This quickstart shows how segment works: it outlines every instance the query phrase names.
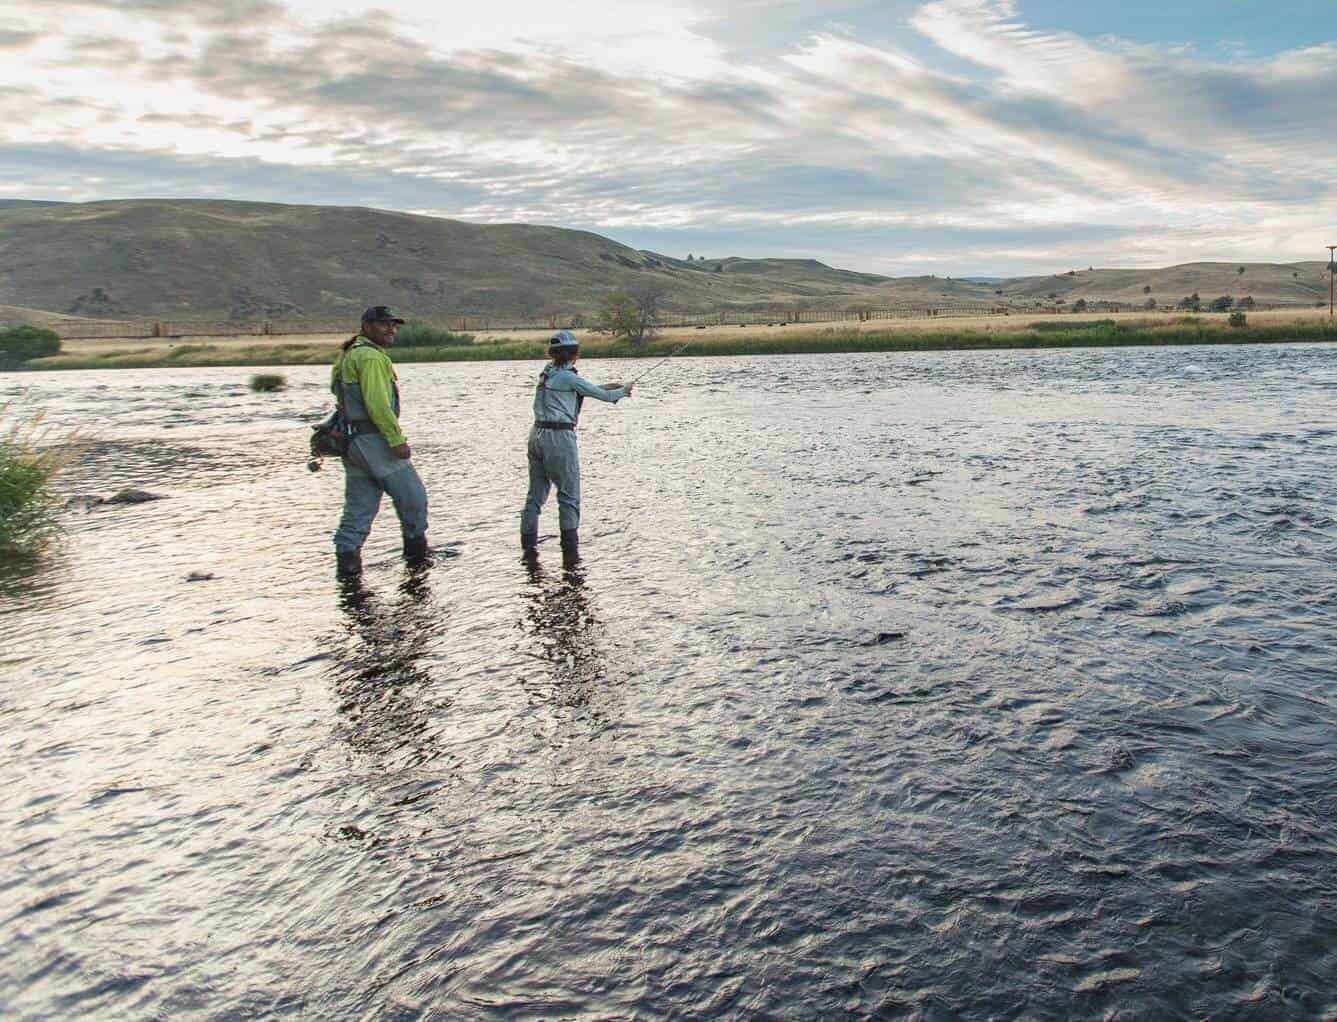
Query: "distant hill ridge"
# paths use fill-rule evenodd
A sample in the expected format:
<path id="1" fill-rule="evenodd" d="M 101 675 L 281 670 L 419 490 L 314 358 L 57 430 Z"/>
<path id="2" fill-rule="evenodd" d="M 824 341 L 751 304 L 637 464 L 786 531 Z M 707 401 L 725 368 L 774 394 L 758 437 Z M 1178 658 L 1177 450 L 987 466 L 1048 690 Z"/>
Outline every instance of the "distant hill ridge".
<path id="1" fill-rule="evenodd" d="M 1019 304 L 1109 300 L 1141 305 L 1149 296 L 1166 305 L 1197 290 L 1205 302 L 1219 294 L 1250 295 L 1260 303 L 1311 304 L 1328 293 L 1324 263 L 1242 265 L 1197 263 L 1157 270 L 1093 270 L 1017 279 L 916 277 L 897 278 L 834 268 L 812 259 L 685 259 L 635 249 L 591 232 L 529 224 L 483 224 L 363 208 L 200 200 L 141 199 L 85 203 L 50 203 L 0 199 L 0 307 L 92 318 L 288 319 L 353 316 L 372 300 L 400 307 L 415 315 L 563 315 L 592 312 L 603 293 L 659 285 L 665 307 L 681 313 L 814 306 L 853 308 L 893 304 Z"/>

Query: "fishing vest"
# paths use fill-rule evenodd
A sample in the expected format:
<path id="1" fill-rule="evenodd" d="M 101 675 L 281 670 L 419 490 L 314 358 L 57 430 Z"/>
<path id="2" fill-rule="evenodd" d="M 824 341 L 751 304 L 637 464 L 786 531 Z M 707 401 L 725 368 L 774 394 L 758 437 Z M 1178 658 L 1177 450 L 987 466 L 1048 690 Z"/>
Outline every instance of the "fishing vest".
<path id="1" fill-rule="evenodd" d="M 339 408 L 347 422 L 352 423 L 370 422 L 370 416 L 366 408 L 359 381 L 348 382 L 344 380 L 342 361 L 354 350 L 361 347 L 370 347 L 381 350 L 370 341 L 359 339 L 340 357 L 336 398 Z M 396 376 L 392 366 L 392 410 L 397 419 L 400 414 L 400 399 Z"/>
<path id="2" fill-rule="evenodd" d="M 578 370 L 573 366 L 556 367 L 548 364 L 541 372 L 536 387 L 536 401 L 539 393 L 548 389 L 547 384 L 551 375 L 556 372 L 566 370 L 578 375 Z M 585 396 L 576 391 L 576 404 L 575 419 L 578 423 Z"/>

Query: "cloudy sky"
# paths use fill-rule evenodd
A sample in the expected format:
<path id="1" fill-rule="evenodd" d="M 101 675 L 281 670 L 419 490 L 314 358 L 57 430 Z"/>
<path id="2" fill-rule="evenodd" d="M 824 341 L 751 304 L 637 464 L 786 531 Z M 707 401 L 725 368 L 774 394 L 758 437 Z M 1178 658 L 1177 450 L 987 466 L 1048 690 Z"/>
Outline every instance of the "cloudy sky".
<path id="1" fill-rule="evenodd" d="M 1337 236 L 1337 21 L 1312 0 L 1120 0 L 880 0 L 490 0 L 470 4 L 408 0 L 0 0 L 0 198 L 74 199 L 187 196 L 371 206 L 482 221 L 528 221 L 583 228 L 668 254 L 812 256 L 843 267 L 895 274 L 1010 274 L 1084 266 L 1146 266 L 1193 260 L 1319 260 Z"/>

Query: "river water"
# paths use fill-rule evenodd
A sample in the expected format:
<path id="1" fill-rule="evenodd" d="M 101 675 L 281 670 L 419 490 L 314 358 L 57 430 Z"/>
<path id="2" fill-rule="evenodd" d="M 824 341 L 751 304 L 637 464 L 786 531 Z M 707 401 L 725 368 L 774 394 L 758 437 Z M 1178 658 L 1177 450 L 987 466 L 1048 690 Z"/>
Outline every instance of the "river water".
<path id="1" fill-rule="evenodd" d="M 585 507 L 582 565 L 562 569 L 550 504 L 537 569 L 517 556 L 533 363 L 401 366 L 406 428 L 430 495 L 435 565 L 417 574 L 403 567 L 388 504 L 368 544 L 363 585 L 338 586 L 328 537 L 340 508 L 341 468 L 305 469 L 306 424 L 325 412 L 324 369 L 292 368 L 286 393 L 251 394 L 242 369 L 36 374 L 0 377 L 0 395 L 47 407 L 54 426 L 81 428 L 90 445 L 62 484 L 79 495 L 140 486 L 167 498 L 143 505 L 69 510 L 65 541 L 33 571 L 0 580 L 0 855 L 0 1007 L 19 1019 L 882 1017 L 920 1018 L 1337 1018 L 1337 664 L 1337 347 L 1293 346 L 675 359 L 616 407 L 587 401 L 581 435 Z M 591 362 L 591 379 L 630 375 L 638 364 Z"/>

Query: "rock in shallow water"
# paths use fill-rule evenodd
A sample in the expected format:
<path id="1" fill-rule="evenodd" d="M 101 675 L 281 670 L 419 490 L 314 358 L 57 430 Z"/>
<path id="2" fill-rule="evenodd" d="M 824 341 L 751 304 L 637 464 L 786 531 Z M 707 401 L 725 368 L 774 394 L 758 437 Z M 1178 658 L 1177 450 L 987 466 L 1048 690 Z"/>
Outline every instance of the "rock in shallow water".
<path id="1" fill-rule="evenodd" d="M 868 645 L 880 645 L 904 639 L 906 635 L 906 631 L 888 631 L 886 632 L 879 632 L 876 636 Z"/>
<path id="2" fill-rule="evenodd" d="M 135 504 L 164 499 L 164 495 L 157 494 L 143 490 L 129 488 L 121 490 L 102 502 L 108 504 Z"/>

